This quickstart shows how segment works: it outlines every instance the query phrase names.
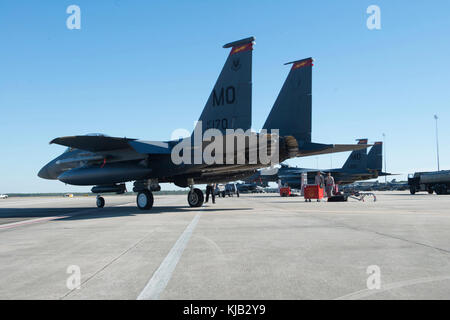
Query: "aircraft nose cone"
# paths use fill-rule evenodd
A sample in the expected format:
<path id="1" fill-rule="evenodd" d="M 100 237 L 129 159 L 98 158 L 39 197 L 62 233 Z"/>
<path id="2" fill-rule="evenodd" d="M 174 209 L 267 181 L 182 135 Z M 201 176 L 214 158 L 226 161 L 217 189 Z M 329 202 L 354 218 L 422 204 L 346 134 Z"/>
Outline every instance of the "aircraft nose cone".
<path id="1" fill-rule="evenodd" d="M 38 173 L 38 177 L 45 179 L 51 179 L 48 168 L 48 166 L 44 166 L 43 169 L 42 167 Z"/>
<path id="2" fill-rule="evenodd" d="M 40 178 L 53 180 L 57 178 L 58 172 L 57 167 L 55 167 L 55 162 L 54 160 L 50 162 L 43 167 L 41 169 L 38 173 L 38 175 Z"/>
<path id="3" fill-rule="evenodd" d="M 43 167 L 42 167 L 38 173 L 38 177 L 45 179 L 55 180 L 61 173 L 61 170 L 58 164 L 57 158 L 48 163 Z"/>

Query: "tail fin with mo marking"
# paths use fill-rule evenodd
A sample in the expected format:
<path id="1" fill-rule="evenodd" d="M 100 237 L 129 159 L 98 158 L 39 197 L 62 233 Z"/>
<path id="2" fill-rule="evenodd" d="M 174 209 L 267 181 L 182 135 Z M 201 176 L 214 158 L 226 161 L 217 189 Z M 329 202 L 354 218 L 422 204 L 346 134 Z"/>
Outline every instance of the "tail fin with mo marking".
<path id="1" fill-rule="evenodd" d="M 365 170 L 367 167 L 367 148 L 363 148 L 365 149 L 356 150 L 352 151 L 352 152 L 343 166 L 342 169 L 359 170 L 357 169 Z M 359 145 L 365 145 L 368 143 L 368 139 L 357 139 Z"/>
<path id="2" fill-rule="evenodd" d="M 252 87 L 252 53 L 254 41 L 254 37 L 251 37 L 229 43 L 222 47 L 231 49 L 230 53 L 216 82 L 199 119 L 202 123 L 203 132 L 208 129 L 213 128 L 220 130 L 223 134 L 228 129 L 242 129 L 245 131 L 251 127 Z"/>

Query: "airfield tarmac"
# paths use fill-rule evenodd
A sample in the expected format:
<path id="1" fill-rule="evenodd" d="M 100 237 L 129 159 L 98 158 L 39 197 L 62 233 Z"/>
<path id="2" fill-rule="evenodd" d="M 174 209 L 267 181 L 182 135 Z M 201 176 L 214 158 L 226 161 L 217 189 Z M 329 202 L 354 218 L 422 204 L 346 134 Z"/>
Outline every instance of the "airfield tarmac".
<path id="1" fill-rule="evenodd" d="M 155 208 L 144 213 L 136 208 L 134 196 L 105 196 L 106 208 L 96 209 L 94 197 L 57 198 L 10 198 L 0 201 L 0 299 L 322 299 L 450 299 L 450 197 L 424 194 L 411 195 L 407 192 L 378 192 L 376 203 L 369 197 L 364 203 L 353 199 L 343 203 L 305 203 L 302 197 L 282 198 L 275 194 L 243 195 L 239 198 L 218 198 L 215 205 L 207 204 L 200 208 L 189 208 L 185 195 L 155 196 Z M 66 282 L 71 275 L 66 270 L 71 265 L 80 266 L 81 284 L 79 289 L 68 289 Z M 368 266 L 379 268 L 381 284 L 380 289 L 367 289 Z"/>

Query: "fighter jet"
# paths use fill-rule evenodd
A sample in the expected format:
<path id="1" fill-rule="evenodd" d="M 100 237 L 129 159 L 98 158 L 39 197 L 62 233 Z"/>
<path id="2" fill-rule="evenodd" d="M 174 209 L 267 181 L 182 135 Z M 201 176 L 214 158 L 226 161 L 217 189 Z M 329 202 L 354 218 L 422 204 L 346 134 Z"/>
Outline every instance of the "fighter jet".
<path id="1" fill-rule="evenodd" d="M 327 169 L 315 169 L 291 167 L 285 164 L 281 164 L 281 166 L 275 173 L 269 174 L 264 174 L 261 170 L 257 173 L 245 180 L 248 184 L 252 182 L 257 184 L 261 182 L 263 183 L 280 181 L 282 185 L 287 185 L 295 189 L 301 189 L 301 174 L 307 173 L 308 183 L 313 184 L 315 176 L 319 170 L 323 174 L 331 173 L 334 178 L 336 183 L 342 185 L 350 184 L 359 181 L 373 179 L 386 175 L 392 175 L 389 173 L 382 172 L 382 142 L 375 142 L 368 154 L 366 148 L 353 151 L 341 168 Z M 367 145 L 367 139 L 357 139 L 359 145 Z"/>
<path id="2" fill-rule="evenodd" d="M 382 152 L 382 142 L 378 141 L 372 146 L 368 154 L 366 152 L 367 149 L 357 150 L 352 152 L 342 168 L 336 169 L 323 170 L 324 174 L 330 172 L 335 179 L 336 182 L 343 185 L 365 180 L 375 179 L 381 176 L 391 175 L 391 173 L 382 172 L 382 163 L 383 159 Z M 367 144 L 367 139 L 359 139 L 359 144 Z"/>
<path id="3" fill-rule="evenodd" d="M 243 179 L 255 173 L 258 168 L 270 166 L 259 158 L 254 161 L 250 158 L 253 151 L 260 155 L 263 150 L 259 141 L 267 142 L 266 149 L 273 150 L 280 162 L 293 157 L 356 150 L 367 147 L 362 145 L 340 145 L 311 143 L 311 84 L 313 59 L 309 58 L 291 62 L 292 67 L 276 101 L 267 119 L 263 129 L 270 129 L 272 133 L 252 132 L 245 136 L 244 148 L 233 147 L 231 151 L 224 147 L 225 152 L 221 153 L 219 148 L 214 149 L 214 159 L 245 159 L 244 163 L 216 161 L 212 163 L 206 160 L 201 154 L 217 141 L 215 136 L 209 140 L 203 138 L 213 130 L 227 136 L 229 129 L 248 132 L 251 127 L 252 65 L 252 57 L 254 38 L 252 37 L 225 44 L 223 48 L 232 48 L 191 136 L 183 139 L 164 141 L 148 141 L 131 138 L 112 137 L 101 134 L 70 136 L 53 139 L 50 143 L 68 147 L 64 153 L 51 161 L 39 171 L 38 176 L 47 179 L 56 179 L 67 184 L 76 185 L 93 185 L 92 192 L 97 194 L 97 205 L 100 209 L 105 203 L 102 193 L 125 193 L 125 182 L 135 181 L 133 191 L 137 193 L 137 207 L 145 211 L 153 207 L 153 191 L 160 191 L 160 183 L 173 183 L 180 187 L 189 187 L 188 203 L 192 208 L 203 205 L 204 193 L 193 185 L 198 184 L 227 182 Z M 259 139 L 256 148 L 250 142 L 255 137 Z M 273 133 L 274 129 L 279 129 L 278 133 Z M 183 158 L 181 162 L 173 160 Z"/>

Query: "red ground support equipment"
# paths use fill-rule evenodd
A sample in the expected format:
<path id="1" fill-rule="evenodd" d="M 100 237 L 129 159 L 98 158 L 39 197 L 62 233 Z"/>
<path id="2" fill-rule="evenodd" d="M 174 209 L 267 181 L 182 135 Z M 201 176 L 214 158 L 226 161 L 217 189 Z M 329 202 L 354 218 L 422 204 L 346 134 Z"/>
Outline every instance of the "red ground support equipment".
<path id="1" fill-rule="evenodd" d="M 323 198 L 324 194 L 324 190 L 322 187 L 321 189 L 319 185 L 306 185 L 304 189 L 304 196 L 305 200 L 317 199 L 319 200 Z"/>
<path id="2" fill-rule="evenodd" d="M 281 187 L 280 190 L 280 196 L 282 197 L 286 197 L 291 195 L 291 191 L 290 187 Z"/>

